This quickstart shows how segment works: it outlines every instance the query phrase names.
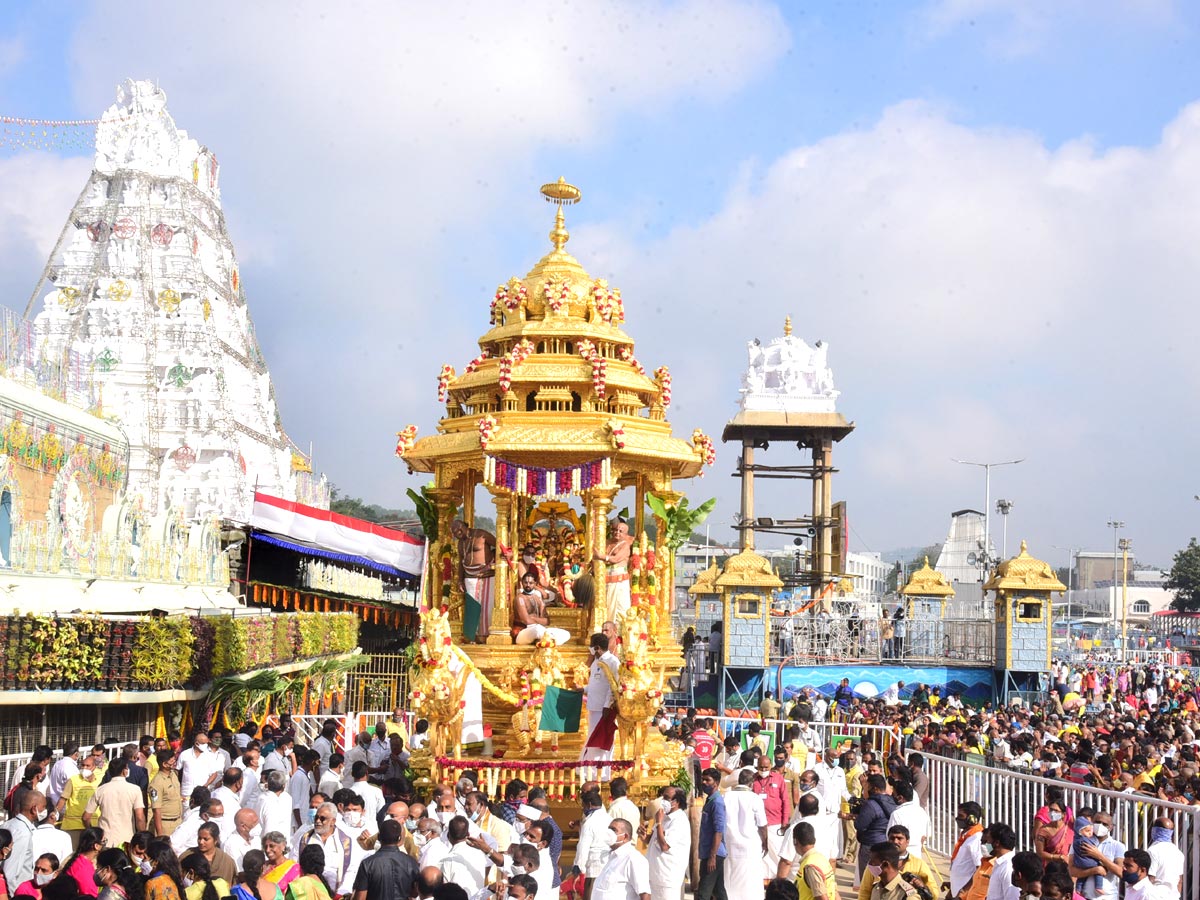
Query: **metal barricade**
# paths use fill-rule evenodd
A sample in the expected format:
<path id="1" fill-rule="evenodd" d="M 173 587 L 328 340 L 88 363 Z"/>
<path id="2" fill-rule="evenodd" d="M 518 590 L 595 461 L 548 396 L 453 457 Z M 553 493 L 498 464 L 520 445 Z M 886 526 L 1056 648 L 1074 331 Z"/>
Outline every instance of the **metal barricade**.
<path id="1" fill-rule="evenodd" d="M 882 725 L 833 721 L 810 723 L 810 728 L 818 733 L 816 744 L 823 747 L 828 747 L 840 738 L 849 736 L 861 749 L 873 749 L 885 755 L 889 754 L 899 743 L 894 730 Z M 730 735 L 739 736 L 751 723 L 758 722 L 764 729 L 774 733 L 776 745 L 784 741 L 789 728 L 802 724 L 793 720 L 779 719 L 760 720 L 727 716 L 713 716 L 714 724 L 719 741 Z"/>
<path id="2" fill-rule="evenodd" d="M 1200 897 L 1200 808 L 1163 800 L 1145 794 L 1112 791 L 934 755 L 924 755 L 925 770 L 930 780 L 928 847 L 949 857 L 958 834 L 954 819 L 959 804 L 969 801 L 979 802 L 984 812 L 984 823 L 1003 822 L 1015 829 L 1018 841 L 1017 850 L 1033 850 L 1033 816 L 1043 806 L 1046 787 L 1054 786 L 1063 790 L 1065 804 L 1074 809 L 1086 806 L 1111 813 L 1113 820 L 1112 836 L 1130 848 L 1148 849 L 1150 842 L 1150 830 L 1155 818 L 1166 817 L 1174 822 L 1175 845 L 1184 852 L 1184 896 Z"/>
<path id="3" fill-rule="evenodd" d="M 0 788 L 6 796 L 11 787 L 15 785 L 23 774 L 24 769 L 30 762 L 32 754 L 28 753 L 0 755 Z M 115 743 L 108 743 L 104 745 L 108 759 L 113 759 L 129 742 L 124 741 Z M 62 754 L 61 748 L 54 750 L 51 764 L 61 758 Z M 85 745 L 80 748 L 82 754 L 90 751 L 92 745 Z M 0 806 L 0 822 L 8 817 Z"/>

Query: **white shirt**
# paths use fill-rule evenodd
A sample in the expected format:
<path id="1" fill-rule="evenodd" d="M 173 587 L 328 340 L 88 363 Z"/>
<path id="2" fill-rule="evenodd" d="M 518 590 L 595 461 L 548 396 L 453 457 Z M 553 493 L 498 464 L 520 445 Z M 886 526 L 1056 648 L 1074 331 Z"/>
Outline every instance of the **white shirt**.
<path id="1" fill-rule="evenodd" d="M 262 777 L 272 770 L 277 770 L 283 773 L 286 777 L 290 777 L 292 772 L 290 762 L 278 750 L 274 750 L 261 759 L 260 767 Z"/>
<path id="2" fill-rule="evenodd" d="M 899 689 L 898 684 L 893 684 L 883 691 L 882 698 L 881 698 L 886 705 L 896 705 L 899 700 Z"/>
<path id="3" fill-rule="evenodd" d="M 639 827 L 641 818 L 640 811 L 635 803 L 626 796 L 612 800 L 608 808 L 609 820 L 624 819 L 630 823 L 636 833 Z"/>
<path id="4" fill-rule="evenodd" d="M 845 773 L 840 767 L 830 765 L 823 761 L 812 766 L 812 770 L 818 775 L 818 785 L 823 803 L 824 811 L 831 813 L 837 813 L 841 808 L 842 801 L 850 799 Z"/>
<path id="5" fill-rule="evenodd" d="M 290 837 L 295 829 L 292 800 L 286 790 L 278 794 L 268 791 L 263 791 L 260 797 L 258 812 L 261 826 L 264 834 L 271 831 L 278 831 L 286 837 Z"/>
<path id="6" fill-rule="evenodd" d="M 1107 873 L 1102 876 L 1090 876 L 1084 880 L 1084 896 L 1098 900 L 1117 900 L 1120 882 L 1120 876 Z M 1105 856 L 1114 861 L 1124 857 L 1127 849 L 1123 843 L 1110 837 L 1100 841 L 1099 849 Z"/>
<path id="7" fill-rule="evenodd" d="M 33 830 L 32 844 L 34 859 L 46 853 L 53 853 L 60 861 L 66 861 L 72 854 L 71 838 L 69 834 L 48 823 L 44 823 Z"/>
<path id="8" fill-rule="evenodd" d="M 182 855 L 187 850 L 196 846 L 199 828 L 206 821 L 201 817 L 198 806 L 187 810 L 180 822 L 169 838 L 171 845 L 177 856 Z"/>
<path id="9" fill-rule="evenodd" d="M 691 827 L 686 813 L 680 809 L 664 817 L 663 828 L 668 850 L 662 850 L 656 826 L 652 831 L 647 852 L 648 878 L 655 887 L 654 895 L 674 897 L 679 896 L 687 870 L 691 852 Z"/>
<path id="10" fill-rule="evenodd" d="M 601 669 L 601 665 L 606 665 L 614 677 L 619 673 L 619 662 L 611 651 L 607 651 L 598 658 L 592 661 L 589 667 L 589 677 L 586 690 L 587 709 L 590 716 L 598 715 L 607 707 L 613 703 L 613 696 L 610 681 Z"/>
<path id="11" fill-rule="evenodd" d="M 888 829 L 900 824 L 908 828 L 910 835 L 908 848 L 909 853 L 919 858 L 923 858 L 923 845 L 928 833 L 930 821 L 928 814 L 915 798 L 896 807 L 888 820 Z"/>
<path id="12" fill-rule="evenodd" d="M 342 774 L 328 770 L 322 777 L 317 790 L 331 799 L 336 791 L 342 788 L 343 784 Z"/>
<path id="13" fill-rule="evenodd" d="M 484 887 L 486 879 L 487 859 L 482 852 L 462 841 L 452 846 L 448 854 L 442 858 L 440 866 L 444 879 L 461 887 L 471 896 Z"/>
<path id="14" fill-rule="evenodd" d="M 430 840 L 421 848 L 418 859 L 419 868 L 433 867 L 440 868 L 441 861 L 451 851 L 447 843 L 439 838 Z"/>
<path id="15" fill-rule="evenodd" d="M 56 805 L 67 781 L 72 777 L 79 774 L 79 769 L 75 760 L 69 757 L 63 757 L 55 762 L 50 770 L 46 792 L 48 801 L 51 806 Z M 66 856 L 59 859 L 65 860 Z"/>
<path id="16" fill-rule="evenodd" d="M 224 810 L 222 818 L 231 822 L 234 816 L 241 808 L 241 800 L 239 795 L 231 789 L 223 785 L 212 792 L 212 799 L 218 800 L 223 804 Z M 226 833 L 222 827 L 222 836 Z"/>
<path id="17" fill-rule="evenodd" d="M 262 792 L 261 781 L 262 763 L 260 758 L 258 768 L 239 765 L 243 770 L 243 786 L 239 799 L 239 803 L 242 808 L 256 809 Z"/>
<path id="18" fill-rule="evenodd" d="M 336 885 L 336 894 L 353 893 L 353 885 L 362 857 L 362 851 L 353 837 L 335 826 L 329 836 L 323 838 L 310 828 L 298 833 L 292 844 L 297 859 L 302 848 L 309 845 L 321 846 L 325 855 L 325 868 L 322 874 L 328 884 Z"/>
<path id="19" fill-rule="evenodd" d="M 333 752 L 333 745 L 331 741 L 323 736 L 319 736 L 313 742 L 312 749 L 318 753 L 320 758 L 320 771 L 322 775 L 328 770 L 330 757 Z"/>
<path id="20" fill-rule="evenodd" d="M 301 821 L 303 821 L 307 810 L 310 806 L 313 789 L 312 781 L 310 775 L 302 769 L 298 769 L 289 780 L 286 793 L 290 796 L 293 809 L 300 812 Z"/>
<path id="21" fill-rule="evenodd" d="M 197 755 L 195 747 L 180 751 L 178 756 L 177 769 L 180 777 L 182 798 L 186 802 L 189 798 L 193 789 L 197 786 L 204 786 L 216 771 L 219 761 L 215 753 L 205 749 Z"/>
<path id="22" fill-rule="evenodd" d="M 259 842 L 252 840 L 248 841 L 244 838 L 236 830 L 222 842 L 222 850 L 232 858 L 241 872 L 244 855 L 251 849 L 259 849 Z"/>
<path id="23" fill-rule="evenodd" d="M 1013 852 L 1009 851 L 994 859 L 986 900 L 1019 900 L 1020 889 L 1011 884 L 1012 864 Z"/>
<path id="24" fill-rule="evenodd" d="M 724 843 L 730 855 L 736 852 L 751 852 L 757 857 L 762 857 L 762 844 L 758 829 L 767 825 L 764 802 L 761 796 L 755 793 L 747 786 L 740 785 L 729 790 L 725 795 L 726 815 L 726 828 L 724 838 Z"/>
<path id="25" fill-rule="evenodd" d="M 1177 900 L 1181 896 L 1178 887 L 1184 871 L 1184 855 L 1172 841 L 1159 841 L 1150 845 L 1147 852 L 1152 860 L 1148 875 L 1154 883 L 1169 888 L 1171 897 Z"/>
<path id="26" fill-rule="evenodd" d="M 364 813 L 369 820 L 376 820 L 380 811 L 384 808 L 385 799 L 380 789 L 366 781 L 352 782 L 351 789 L 364 801 Z"/>
<path id="27" fill-rule="evenodd" d="M 950 884 L 951 896 L 955 896 L 972 879 L 982 860 L 982 831 L 978 831 L 965 839 L 950 864 Z"/>
<path id="28" fill-rule="evenodd" d="M 1125 892 L 1125 900 L 1168 900 L 1172 897 L 1180 896 L 1163 885 L 1156 883 L 1148 876 L 1135 885 L 1126 885 Z"/>
<path id="29" fill-rule="evenodd" d="M 371 766 L 368 750 L 357 744 L 346 753 L 344 766 L 342 776 L 342 787 L 351 788 L 354 786 L 354 778 L 352 772 L 354 763 L 361 761 Z"/>
<path id="30" fill-rule="evenodd" d="M 584 816 L 580 825 L 579 835 L 573 864 L 582 871 L 588 879 L 594 879 L 599 873 L 610 854 L 609 842 L 611 835 L 609 828 L 611 817 L 602 807 Z"/>
<path id="31" fill-rule="evenodd" d="M 638 900 L 639 895 L 651 893 L 648 862 L 628 841 L 611 852 L 609 859 L 596 879 L 591 900 Z"/>

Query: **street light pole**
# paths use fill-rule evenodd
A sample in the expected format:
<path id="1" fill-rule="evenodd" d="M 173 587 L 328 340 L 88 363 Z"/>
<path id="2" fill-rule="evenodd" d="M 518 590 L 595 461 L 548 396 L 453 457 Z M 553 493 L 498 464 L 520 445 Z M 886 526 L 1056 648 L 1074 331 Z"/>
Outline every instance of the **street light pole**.
<path id="1" fill-rule="evenodd" d="M 1024 458 L 1009 461 L 997 462 L 981 462 L 961 460 L 952 458 L 955 463 L 980 467 L 985 470 L 985 502 L 984 506 L 985 530 L 983 554 L 984 560 L 984 578 L 985 582 L 990 567 L 991 557 L 990 534 L 990 473 L 992 468 L 1001 466 L 1018 464 L 1024 461 Z"/>
<path id="2" fill-rule="evenodd" d="M 1067 619 L 1067 634 L 1068 646 L 1073 653 L 1071 622 L 1073 614 L 1073 591 L 1074 571 L 1076 554 L 1080 548 L 1051 545 L 1055 549 L 1068 551 Z"/>
<path id="3" fill-rule="evenodd" d="M 1132 546 L 1132 540 L 1123 537 L 1119 542 L 1119 547 L 1122 553 L 1122 592 L 1121 599 L 1122 607 L 1121 630 L 1122 652 L 1122 662 L 1128 658 L 1127 640 L 1127 612 L 1128 608 L 1127 595 L 1128 553 Z"/>
<path id="4" fill-rule="evenodd" d="M 1117 596 L 1118 574 L 1118 557 L 1119 531 L 1125 527 L 1125 522 L 1113 519 L 1107 522 L 1107 526 L 1113 529 L 1114 535 L 1113 572 L 1112 601 L 1112 615 L 1114 632 L 1117 628 Z"/>
<path id="5" fill-rule="evenodd" d="M 1001 513 L 1003 526 L 1002 551 L 1002 558 L 1007 560 L 1007 518 L 1013 507 L 1015 505 L 1013 501 L 1005 499 L 1001 499 L 997 501 L 997 512 Z"/>

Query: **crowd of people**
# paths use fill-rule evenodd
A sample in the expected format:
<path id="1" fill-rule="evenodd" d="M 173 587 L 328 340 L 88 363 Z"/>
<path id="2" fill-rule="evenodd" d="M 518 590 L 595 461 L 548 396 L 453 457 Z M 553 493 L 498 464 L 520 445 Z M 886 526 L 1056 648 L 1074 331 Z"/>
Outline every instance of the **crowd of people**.
<path id="1" fill-rule="evenodd" d="M 476 772 L 465 772 L 456 783 L 417 788 L 408 765 L 410 749 L 424 745 L 427 723 L 407 731 L 403 709 L 363 733 L 342 753 L 333 720 L 308 747 L 298 745 L 290 724 L 197 732 L 184 742 L 147 738 L 109 759 L 103 747 L 63 746 L 61 758 L 40 746 L 4 798 L 9 818 L 0 828 L 0 898 L 135 900 L 403 900 L 414 897 L 448 900 L 680 900 L 689 885 L 698 900 L 833 900 L 841 866 L 861 900 L 1031 900 L 1183 900 L 1186 834 L 1176 834 L 1178 817 L 1163 814 L 1146 829 L 1130 827 L 1111 802 L 1071 806 L 1061 786 L 1038 787 L 1039 807 L 1030 822 L 1003 821 L 971 800 L 956 809 L 959 837 L 941 866 L 929 849 L 931 785 L 926 762 L 931 755 L 973 753 L 1070 784 L 1087 784 L 1200 806 L 1200 760 L 1196 727 L 1197 686 L 1185 672 L 1059 665 L 1046 701 L 971 709 L 918 683 L 869 699 L 844 691 L 763 699 L 763 721 L 746 721 L 725 732 L 694 711 L 660 725 L 691 748 L 694 787 L 669 785 L 640 807 L 622 776 L 582 785 L 577 809 L 553 808 L 545 789 L 512 778 L 490 797 Z M 826 719 L 884 726 L 848 738 L 817 726 Z"/>

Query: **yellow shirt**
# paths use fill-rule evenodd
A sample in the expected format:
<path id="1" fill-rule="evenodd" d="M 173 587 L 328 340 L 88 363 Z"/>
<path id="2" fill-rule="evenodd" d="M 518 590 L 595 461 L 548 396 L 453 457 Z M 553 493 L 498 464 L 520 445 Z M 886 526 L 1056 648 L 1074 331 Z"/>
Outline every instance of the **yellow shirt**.
<path id="1" fill-rule="evenodd" d="M 61 797 L 64 802 L 62 818 L 60 827 L 64 830 L 82 830 L 85 826 L 82 820 L 82 816 L 89 801 L 100 784 L 101 776 L 97 772 L 90 781 L 79 775 L 72 776 L 64 786 Z"/>

